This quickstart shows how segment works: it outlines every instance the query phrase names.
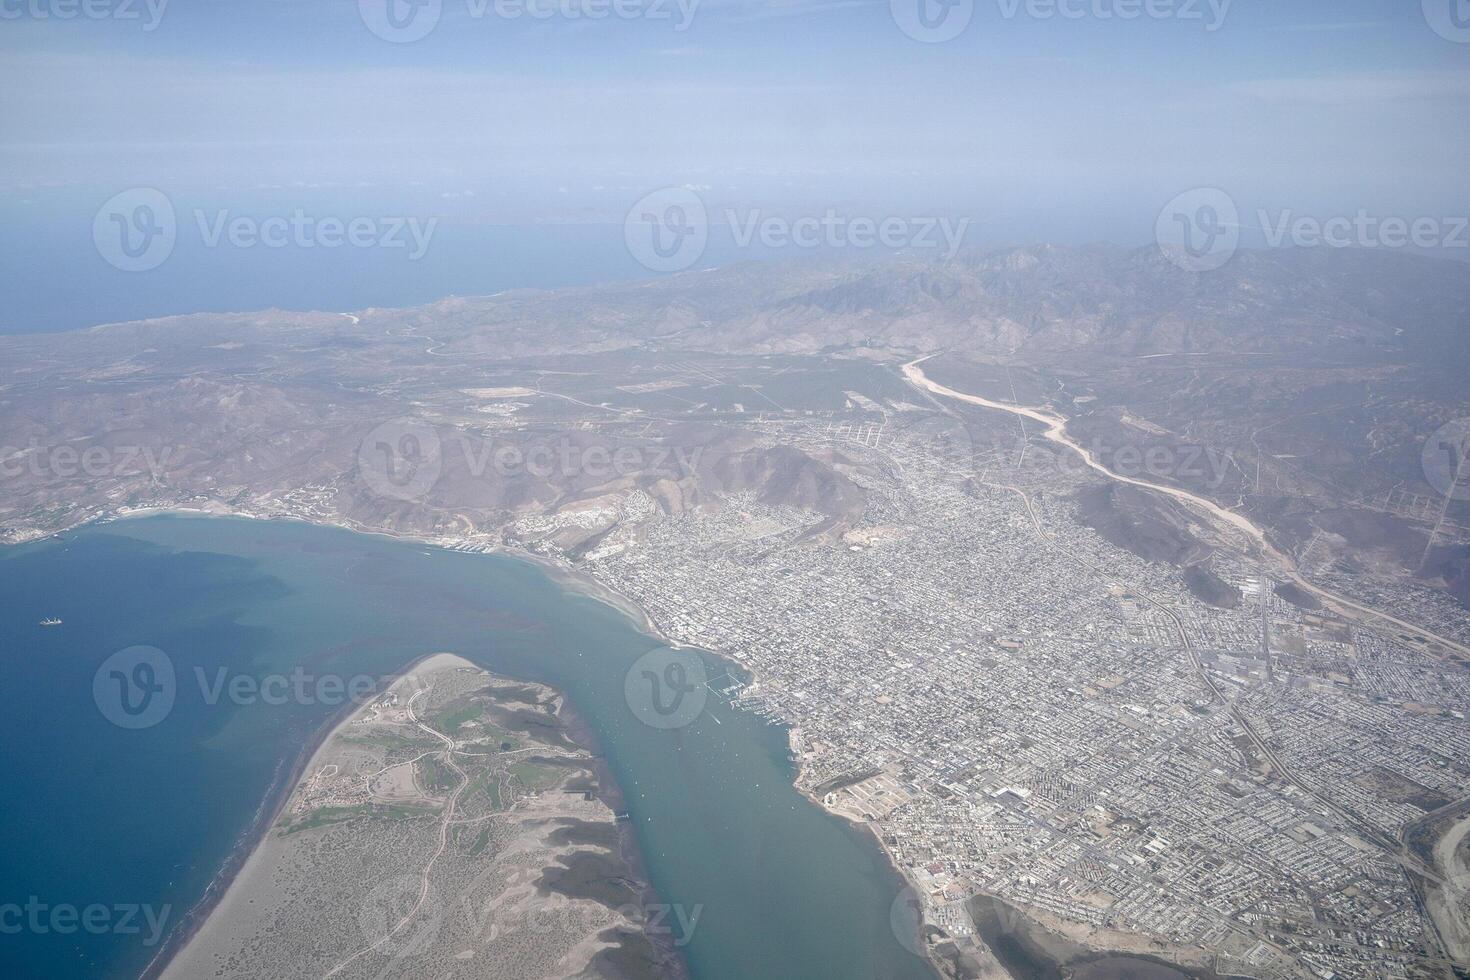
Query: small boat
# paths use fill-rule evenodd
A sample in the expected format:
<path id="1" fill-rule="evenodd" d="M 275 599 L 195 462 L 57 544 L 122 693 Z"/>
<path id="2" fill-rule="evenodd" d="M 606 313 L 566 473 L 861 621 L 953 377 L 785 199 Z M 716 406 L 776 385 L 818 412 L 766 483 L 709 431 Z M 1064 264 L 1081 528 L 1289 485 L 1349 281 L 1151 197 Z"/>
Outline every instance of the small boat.
<path id="1" fill-rule="evenodd" d="M 40 621 L 39 625 L 45 627 L 61 626 L 63 621 L 59 618 L 48 618 Z"/>

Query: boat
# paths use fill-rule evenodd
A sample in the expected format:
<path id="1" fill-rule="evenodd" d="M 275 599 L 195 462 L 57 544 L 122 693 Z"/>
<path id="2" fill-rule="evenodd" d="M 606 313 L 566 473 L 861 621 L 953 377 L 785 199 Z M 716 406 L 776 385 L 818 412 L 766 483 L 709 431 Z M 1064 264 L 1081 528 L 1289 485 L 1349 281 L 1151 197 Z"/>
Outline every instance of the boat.
<path id="1" fill-rule="evenodd" d="M 40 621 L 39 625 L 45 627 L 61 626 L 63 621 L 59 618 L 48 618 Z"/>

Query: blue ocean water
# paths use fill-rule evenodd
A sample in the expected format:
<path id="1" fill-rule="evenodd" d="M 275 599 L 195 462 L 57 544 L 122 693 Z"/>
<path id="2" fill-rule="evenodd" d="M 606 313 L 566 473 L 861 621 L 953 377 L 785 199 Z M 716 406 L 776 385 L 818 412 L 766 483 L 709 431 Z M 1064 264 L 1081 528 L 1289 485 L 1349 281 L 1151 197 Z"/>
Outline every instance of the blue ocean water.
<path id="1" fill-rule="evenodd" d="M 92 240 L 94 212 L 102 198 L 87 197 L 0 208 L 7 232 L 0 244 L 0 294 L 7 298 L 0 316 L 0 333 L 52 332 L 165 315 L 268 309 L 351 311 L 373 306 L 388 307 L 419 305 L 450 295 L 484 295 L 515 288 L 551 288 L 649 276 L 623 248 L 621 226 L 584 224 L 547 226 L 478 224 L 446 219 L 436 224 L 423 257 L 411 261 L 403 248 L 210 247 L 186 214 L 173 252 L 159 267 L 136 273 L 113 268 L 98 252 Z M 295 206 L 274 203 L 234 208 L 233 212 L 257 215 L 290 214 Z M 367 210 L 319 200 L 312 214 L 361 214 Z"/>
<path id="2" fill-rule="evenodd" d="M 172 249 L 158 266 L 141 271 L 125 271 L 109 263 L 93 241 L 94 220 L 109 191 L 53 193 L 28 201 L 0 200 L 0 297 L 0 334 L 51 332 L 167 315 L 276 309 L 348 312 L 365 308 L 416 306 L 450 296 L 486 295 L 519 288 L 545 289 L 647 278 L 656 274 L 637 262 L 626 246 L 620 209 L 628 203 L 617 199 L 583 220 L 538 223 L 529 219 L 489 221 L 463 208 L 447 209 L 435 194 L 404 195 L 386 203 L 347 192 L 312 191 L 241 194 L 174 193 L 176 235 Z M 232 247 L 219 216 L 259 221 L 292 217 L 298 211 L 312 220 L 371 218 L 379 241 L 402 242 L 402 247 L 298 245 L 293 233 L 277 248 L 246 238 L 246 247 Z M 706 268 L 775 254 L 757 247 L 737 248 L 728 232 L 713 235 L 697 266 Z M 393 226 L 393 217 L 417 221 L 424 247 L 421 256 L 411 231 Z"/>
<path id="3" fill-rule="evenodd" d="M 6 799 L 0 810 L 0 976 L 27 978 L 136 977 L 157 957 L 163 939 L 137 911 L 122 929 L 127 908 L 144 909 L 166 930 L 179 926 L 250 831 L 262 806 L 284 787 L 302 749 L 344 706 L 330 699 L 289 697 L 282 703 L 206 695 L 220 674 L 254 680 L 295 671 L 309 678 L 388 675 L 426 653 L 449 650 L 509 674 L 561 687 L 592 728 L 622 789 L 649 875 L 664 901 L 702 910 L 685 956 L 695 978 L 932 978 L 891 925 L 900 883 L 869 836 L 818 809 L 795 792 L 785 733 L 714 698 L 688 727 L 661 731 L 638 720 L 628 706 L 623 682 L 633 662 L 659 645 L 616 609 L 563 589 L 536 566 L 508 558 L 463 554 L 302 524 L 215 519 L 149 518 L 90 528 L 56 539 L 0 551 L 0 760 Z M 129 729 L 114 724 L 94 696 L 94 678 L 112 653 L 139 645 L 164 652 L 178 679 L 172 709 L 152 727 Z M 56 910 L 92 915 L 90 931 Z M 37 625 L 48 616 L 64 620 L 58 628 Z M 711 677 L 725 669 L 707 657 Z"/>

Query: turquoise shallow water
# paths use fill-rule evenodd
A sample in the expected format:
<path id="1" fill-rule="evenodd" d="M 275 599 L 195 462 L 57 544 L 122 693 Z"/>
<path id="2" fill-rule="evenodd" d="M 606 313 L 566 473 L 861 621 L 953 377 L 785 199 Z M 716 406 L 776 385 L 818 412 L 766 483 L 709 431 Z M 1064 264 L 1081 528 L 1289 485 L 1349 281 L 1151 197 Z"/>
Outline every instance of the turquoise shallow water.
<path id="1" fill-rule="evenodd" d="M 712 697 L 693 724 L 665 731 L 643 724 L 629 708 L 623 682 L 635 660 L 659 646 L 617 610 L 560 587 L 536 566 L 508 558 L 461 554 L 307 525 L 192 518 L 152 518 L 87 529 L 56 540 L 0 551 L 0 683 L 8 709 L 0 715 L 0 772 L 8 793 L 0 818 L 7 859 L 0 863 L 0 975 L 8 977 L 135 977 L 157 954 L 155 921 L 167 932 L 197 903 L 314 733 L 343 708 L 332 687 L 315 688 L 317 677 L 385 676 L 426 653 L 450 649 L 494 670 L 559 686 L 591 725 L 622 788 L 650 878 L 664 901 L 700 913 L 685 954 L 695 978 L 898 978 L 934 976 L 889 925 L 900 883 L 869 836 L 812 806 L 792 788 L 785 732 Z M 93 680 L 109 655 L 140 644 L 163 651 L 175 673 L 174 702 L 160 722 L 144 728 L 119 728 L 99 708 Z M 208 688 L 221 676 L 254 680 L 299 669 L 310 696 L 211 698 Z M 104 669 L 100 700 L 117 717 L 110 679 Z M 129 667 L 120 673 L 130 682 L 163 683 Z M 710 677 L 725 672 L 718 660 L 706 656 Z M 60 628 L 35 625 L 49 615 L 65 620 Z"/>

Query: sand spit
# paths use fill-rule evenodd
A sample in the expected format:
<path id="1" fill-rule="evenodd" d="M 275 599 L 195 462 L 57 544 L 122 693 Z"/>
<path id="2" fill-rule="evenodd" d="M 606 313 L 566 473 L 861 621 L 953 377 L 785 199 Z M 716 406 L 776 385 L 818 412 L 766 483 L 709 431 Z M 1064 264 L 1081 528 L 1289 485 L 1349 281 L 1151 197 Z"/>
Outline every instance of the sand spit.
<path id="1" fill-rule="evenodd" d="M 203 925 L 164 969 L 166 980 L 271 976 L 275 978 L 430 976 L 438 978 L 678 975 L 682 969 L 669 945 L 647 934 L 647 889 L 635 879 L 612 809 L 598 795 L 598 759 L 577 741 L 561 695 L 548 687 L 501 678 L 451 654 L 435 654 L 412 667 L 390 687 L 337 725 L 312 756 L 284 807 Z"/>

